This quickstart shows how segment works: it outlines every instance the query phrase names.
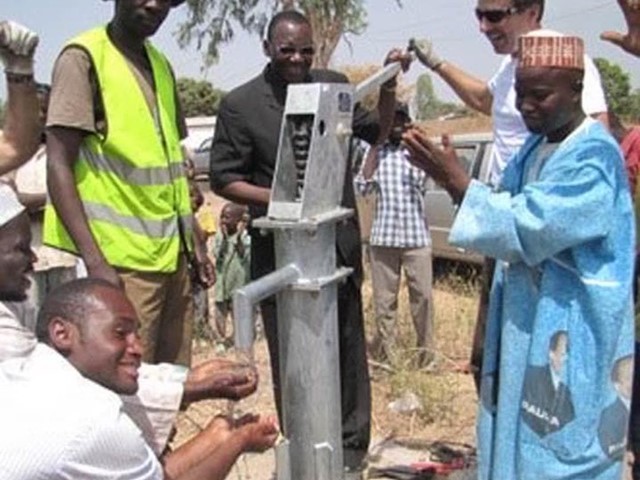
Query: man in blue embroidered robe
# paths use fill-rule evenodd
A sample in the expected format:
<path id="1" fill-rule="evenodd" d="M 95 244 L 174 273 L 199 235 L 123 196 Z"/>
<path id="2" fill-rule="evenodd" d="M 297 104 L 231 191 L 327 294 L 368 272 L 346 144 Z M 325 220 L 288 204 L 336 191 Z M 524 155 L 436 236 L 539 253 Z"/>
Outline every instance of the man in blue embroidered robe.
<path id="1" fill-rule="evenodd" d="M 449 192 L 460 207 L 449 239 L 452 244 L 478 251 L 497 260 L 496 273 L 492 288 L 483 367 L 477 436 L 480 480 L 621 479 L 623 448 L 614 455 L 598 439 L 600 419 L 617 397 L 612 375 L 617 360 L 633 353 L 632 304 L 631 294 L 634 236 L 634 219 L 622 157 L 615 141 L 600 123 L 586 117 L 580 106 L 583 48 L 581 39 L 546 31 L 521 36 L 516 81 L 517 105 L 532 135 L 507 167 L 497 191 L 467 176 L 446 136 L 440 148 L 416 128 L 403 137 L 415 161 Z M 549 348 L 558 332 L 566 335 L 562 361 L 550 363 Z M 554 389 L 540 384 L 535 396 L 528 394 L 543 377 L 534 373 L 552 367 Z M 539 399 L 544 388 L 548 398 Z"/>

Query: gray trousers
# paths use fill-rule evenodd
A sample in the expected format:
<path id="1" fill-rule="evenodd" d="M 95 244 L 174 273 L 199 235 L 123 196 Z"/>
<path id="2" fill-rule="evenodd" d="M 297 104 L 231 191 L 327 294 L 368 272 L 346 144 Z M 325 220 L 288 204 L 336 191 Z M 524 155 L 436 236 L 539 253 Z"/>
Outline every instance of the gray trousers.
<path id="1" fill-rule="evenodd" d="M 397 357 L 396 344 L 396 321 L 401 274 L 404 269 L 409 293 L 410 311 L 416 334 L 416 345 L 418 349 L 418 364 L 423 365 L 430 363 L 434 354 L 433 325 L 432 270 L 432 255 L 430 246 L 419 248 L 399 248 L 370 246 L 371 272 L 377 333 L 375 344 L 381 347 L 381 352 L 389 361 Z"/>

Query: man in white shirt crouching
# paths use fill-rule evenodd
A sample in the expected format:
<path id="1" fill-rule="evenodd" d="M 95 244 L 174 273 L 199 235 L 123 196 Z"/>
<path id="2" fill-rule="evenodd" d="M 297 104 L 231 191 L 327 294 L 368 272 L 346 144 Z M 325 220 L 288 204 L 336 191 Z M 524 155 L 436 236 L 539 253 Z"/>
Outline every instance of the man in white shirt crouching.
<path id="1" fill-rule="evenodd" d="M 122 400 L 117 394 L 133 395 L 138 388 L 141 347 L 137 332 L 137 318 L 130 303 L 118 287 L 93 279 L 82 279 L 64 285 L 50 296 L 42 307 L 37 330 L 41 343 L 35 344 L 25 356 L 7 360 L 0 364 L 0 478 L 22 479 L 45 478 L 54 480 L 71 478 L 94 479 L 118 478 L 141 479 L 223 479 L 239 455 L 246 451 L 262 451 L 274 444 L 278 430 L 273 419 L 248 416 L 236 423 L 217 417 L 197 436 L 159 461 L 139 429 L 125 412 Z M 29 219 L 11 191 L 0 190 L 0 301 L 24 301 L 34 258 L 30 246 Z M 208 364 L 204 370 L 191 370 L 184 383 L 183 403 L 211 392 L 213 377 Z M 228 393 L 233 396 L 231 384 Z"/>

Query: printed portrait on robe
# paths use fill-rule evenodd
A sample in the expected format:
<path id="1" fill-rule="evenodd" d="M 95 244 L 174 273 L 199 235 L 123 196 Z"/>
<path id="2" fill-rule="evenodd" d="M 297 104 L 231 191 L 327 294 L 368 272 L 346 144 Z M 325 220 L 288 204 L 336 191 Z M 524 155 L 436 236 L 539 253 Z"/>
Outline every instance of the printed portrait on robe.
<path id="1" fill-rule="evenodd" d="M 627 429 L 632 390 L 633 376 L 633 356 L 629 355 L 620 358 L 616 361 L 611 373 L 611 380 L 616 393 L 616 399 L 603 410 L 600 419 L 598 429 L 598 440 L 603 451 L 609 458 L 619 460 L 623 458 L 626 446 Z"/>
<path id="2" fill-rule="evenodd" d="M 569 339 L 566 331 L 562 330 L 556 332 L 551 336 L 549 344 L 549 361 L 547 365 L 538 366 L 528 365 L 525 375 L 522 403 L 522 414 L 524 422 L 537 434 L 542 437 L 561 429 L 575 418 L 575 413 L 571 393 L 563 379 L 563 370 L 569 347 Z"/>

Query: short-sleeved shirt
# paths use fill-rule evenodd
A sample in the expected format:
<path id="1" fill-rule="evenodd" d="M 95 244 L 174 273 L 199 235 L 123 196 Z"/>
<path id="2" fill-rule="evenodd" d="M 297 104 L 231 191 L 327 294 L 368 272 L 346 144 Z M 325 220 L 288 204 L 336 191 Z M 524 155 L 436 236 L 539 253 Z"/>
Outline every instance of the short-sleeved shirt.
<path id="1" fill-rule="evenodd" d="M 70 46 L 65 48 L 55 62 L 52 78 L 52 85 L 47 116 L 47 127 L 64 127 L 78 129 L 90 133 L 98 133 L 102 134 L 106 132 L 106 127 L 104 108 L 95 72 L 89 53 L 80 47 Z M 154 110 L 156 102 L 154 84 L 152 74 L 146 67 L 133 63 L 131 59 L 125 56 L 128 64 L 138 83 L 150 109 Z M 187 137 L 187 129 L 176 90 L 176 122 L 181 140 Z"/>
<path id="2" fill-rule="evenodd" d="M 504 169 L 509 160 L 516 154 L 530 133 L 516 107 L 515 74 L 518 60 L 510 55 L 505 57 L 497 72 L 488 83 L 488 87 L 493 97 L 492 114 L 494 141 L 490 164 L 490 180 L 493 185 L 498 185 Z M 592 60 L 585 54 L 584 61 L 585 69 L 583 85 L 582 104 L 584 112 L 588 115 L 593 115 L 607 111 L 607 106 L 598 71 Z"/>
<path id="3" fill-rule="evenodd" d="M 640 127 L 632 127 L 628 131 L 621 141 L 620 145 L 625 161 L 625 165 L 628 175 L 630 190 L 636 206 L 638 202 L 638 175 L 640 171 Z"/>
<path id="4" fill-rule="evenodd" d="M 75 268 L 77 261 L 76 256 L 64 251 L 43 245 L 42 239 L 43 235 L 43 228 L 44 210 L 30 213 L 30 220 L 32 240 L 31 245 L 37 256 L 37 260 L 34 265 L 34 271 L 39 272 L 59 268 Z M 15 184 L 18 194 L 46 195 L 47 191 L 46 180 L 46 162 L 47 158 L 46 149 L 43 144 L 31 159 L 20 167 L 15 173 Z"/>
<path id="5" fill-rule="evenodd" d="M 377 193 L 376 208 L 369 243 L 373 246 L 397 248 L 419 248 L 430 245 L 430 237 L 424 210 L 424 199 L 427 177 L 425 172 L 411 164 L 409 151 L 402 147 L 385 143 L 377 152 L 378 165 L 372 177 L 366 180 L 361 171 L 355 178 L 356 189 L 363 195 Z"/>

